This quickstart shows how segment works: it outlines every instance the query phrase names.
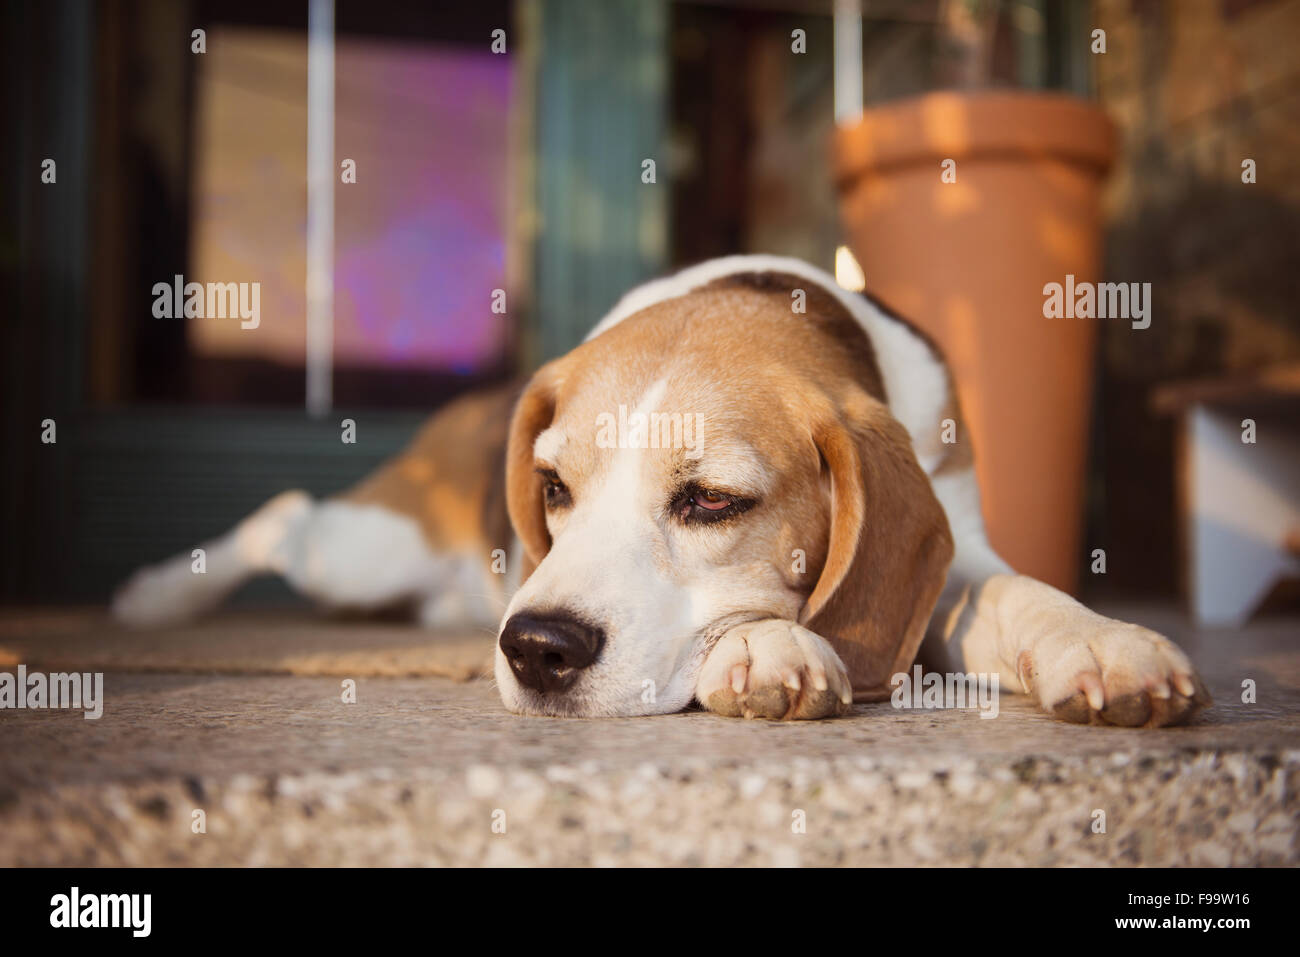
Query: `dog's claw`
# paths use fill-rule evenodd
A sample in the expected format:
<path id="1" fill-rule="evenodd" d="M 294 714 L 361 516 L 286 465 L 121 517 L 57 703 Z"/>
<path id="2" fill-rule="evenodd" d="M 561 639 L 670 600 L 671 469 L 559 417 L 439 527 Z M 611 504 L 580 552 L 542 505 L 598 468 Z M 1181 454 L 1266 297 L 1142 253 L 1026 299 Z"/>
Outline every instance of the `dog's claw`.
<path id="1" fill-rule="evenodd" d="M 731 669 L 730 676 L 730 683 L 732 691 L 737 695 L 744 693 L 747 678 L 748 668 L 747 664 L 739 664 Z"/>
<path id="2" fill-rule="evenodd" d="M 1079 684 L 1087 699 L 1088 704 L 1093 711 L 1101 712 L 1105 707 L 1105 691 L 1101 681 L 1094 673 L 1084 672 L 1079 677 Z"/>

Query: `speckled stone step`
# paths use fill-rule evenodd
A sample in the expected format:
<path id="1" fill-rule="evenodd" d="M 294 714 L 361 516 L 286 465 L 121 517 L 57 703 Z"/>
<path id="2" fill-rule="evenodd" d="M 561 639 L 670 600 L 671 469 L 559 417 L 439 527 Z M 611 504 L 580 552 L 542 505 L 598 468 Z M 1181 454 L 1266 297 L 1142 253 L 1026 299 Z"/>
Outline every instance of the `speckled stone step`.
<path id="1" fill-rule="evenodd" d="M 1220 672 L 1209 681 L 1219 703 L 1196 726 L 1156 731 L 1077 727 L 1054 722 L 1020 699 L 1005 695 L 995 721 L 971 711 L 897 711 L 887 703 L 858 706 L 848 719 L 788 724 L 727 719 L 700 712 L 649 718 L 602 720 L 523 718 L 505 713 L 489 682 L 377 677 L 358 679 L 356 704 L 344 704 L 338 677 L 107 673 L 103 718 L 87 722 L 79 712 L 29 711 L 0 713 L 0 865 L 369 865 L 373 864 L 1048 865 L 1276 865 L 1300 863 L 1300 693 L 1260 673 L 1260 699 L 1249 706 L 1236 700 L 1237 675 Z M 203 812 L 204 833 L 195 833 L 196 810 Z"/>

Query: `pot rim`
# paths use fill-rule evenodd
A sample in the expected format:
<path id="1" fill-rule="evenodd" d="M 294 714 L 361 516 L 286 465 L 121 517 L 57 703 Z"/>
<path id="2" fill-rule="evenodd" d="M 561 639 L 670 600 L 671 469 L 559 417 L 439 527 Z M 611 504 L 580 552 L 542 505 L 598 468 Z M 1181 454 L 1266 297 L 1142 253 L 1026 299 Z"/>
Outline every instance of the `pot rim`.
<path id="1" fill-rule="evenodd" d="M 951 91 L 946 89 L 867 108 L 854 123 L 837 128 L 834 134 L 834 180 L 841 189 L 863 176 L 903 166 L 942 161 L 993 157 L 1064 161 L 1092 168 L 1100 178 L 1113 166 L 1119 140 L 1115 125 L 1097 104 L 1064 93 L 1018 90 Z"/>

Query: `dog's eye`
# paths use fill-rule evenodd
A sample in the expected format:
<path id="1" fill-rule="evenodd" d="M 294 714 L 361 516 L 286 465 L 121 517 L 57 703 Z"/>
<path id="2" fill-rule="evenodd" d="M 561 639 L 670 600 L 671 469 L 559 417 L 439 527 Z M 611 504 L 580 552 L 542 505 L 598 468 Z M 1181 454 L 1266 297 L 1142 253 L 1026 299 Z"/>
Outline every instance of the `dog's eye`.
<path id="1" fill-rule="evenodd" d="M 712 511 L 718 511 L 729 507 L 734 503 L 733 499 L 724 494 L 711 491 L 699 491 L 693 495 L 692 500 L 696 506 Z"/>
<path id="2" fill-rule="evenodd" d="M 697 487 L 689 487 L 678 494 L 672 506 L 673 514 L 684 522 L 690 523 L 719 521 L 747 510 L 754 504 L 753 500 L 743 499 L 729 493 Z"/>
<path id="3" fill-rule="evenodd" d="M 538 474 L 542 476 L 544 483 L 544 498 L 547 508 L 558 508 L 567 507 L 571 502 L 571 496 L 567 487 L 559 478 L 557 473 L 549 469 L 537 469 Z"/>

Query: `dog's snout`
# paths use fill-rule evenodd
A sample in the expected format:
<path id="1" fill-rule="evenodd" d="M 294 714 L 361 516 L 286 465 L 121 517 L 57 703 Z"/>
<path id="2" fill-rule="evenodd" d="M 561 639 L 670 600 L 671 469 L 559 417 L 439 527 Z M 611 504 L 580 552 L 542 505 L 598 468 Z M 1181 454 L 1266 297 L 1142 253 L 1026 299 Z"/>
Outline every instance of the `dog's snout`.
<path id="1" fill-rule="evenodd" d="M 508 620 L 500 635 L 499 644 L 516 678 L 521 684 L 541 692 L 563 692 L 571 686 L 580 671 L 594 663 L 604 643 L 604 632 L 569 615 L 557 614 L 544 617 L 517 613 Z"/>

